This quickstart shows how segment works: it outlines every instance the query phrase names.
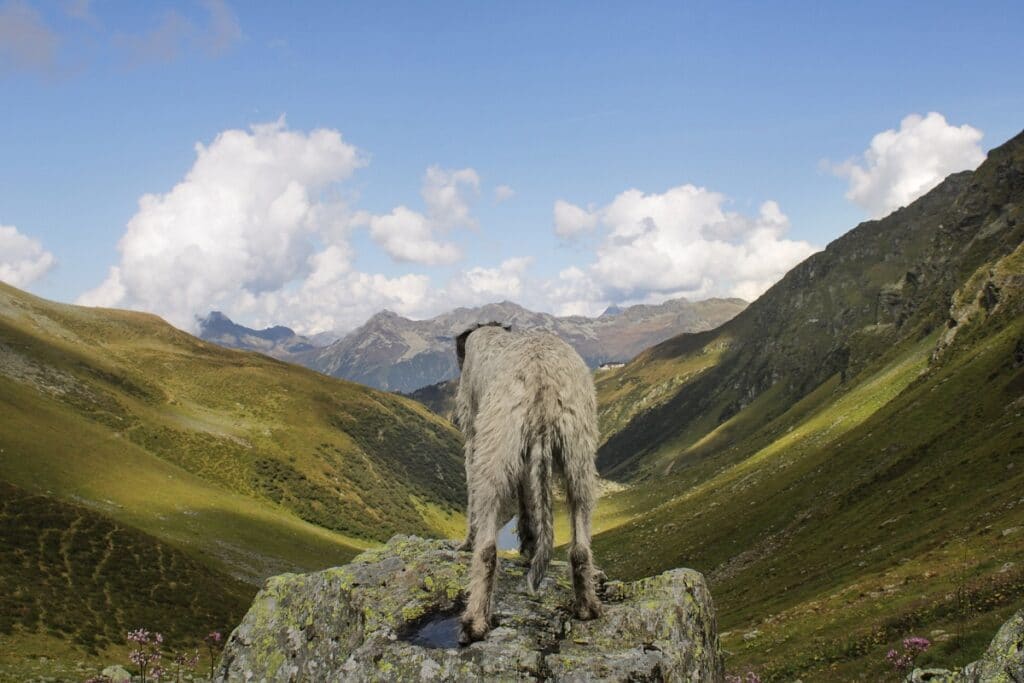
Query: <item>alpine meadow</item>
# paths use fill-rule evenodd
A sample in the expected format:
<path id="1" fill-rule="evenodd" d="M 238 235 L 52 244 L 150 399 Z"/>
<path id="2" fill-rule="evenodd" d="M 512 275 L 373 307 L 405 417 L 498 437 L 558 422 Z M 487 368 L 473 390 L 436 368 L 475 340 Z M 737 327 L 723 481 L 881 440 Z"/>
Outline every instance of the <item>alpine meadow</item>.
<path id="1" fill-rule="evenodd" d="M 108 647 L 122 648 L 124 631 L 145 623 L 185 645 L 213 628 L 230 631 L 267 575 L 337 565 L 398 532 L 448 536 L 461 531 L 464 491 L 459 436 L 450 425 L 409 400 L 331 378 L 254 353 L 227 350 L 191 337 L 151 315 L 55 304 L 0 284 L 0 477 L 3 481 L 0 584 L 0 676 L 19 677 L 46 671 L 24 652 L 66 652 L 67 677 L 78 660 L 94 661 Z"/>

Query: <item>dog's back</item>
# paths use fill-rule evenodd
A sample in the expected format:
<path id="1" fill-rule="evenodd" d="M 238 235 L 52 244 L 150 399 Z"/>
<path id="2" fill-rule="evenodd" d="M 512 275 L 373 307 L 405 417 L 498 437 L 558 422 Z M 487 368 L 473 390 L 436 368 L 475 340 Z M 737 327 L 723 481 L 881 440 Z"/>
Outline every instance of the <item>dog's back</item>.
<path id="1" fill-rule="evenodd" d="M 520 498 L 521 534 L 530 534 L 531 565 L 527 584 L 536 589 L 546 570 L 553 545 L 553 525 L 551 491 L 553 472 L 562 475 L 569 497 L 593 501 L 594 461 L 598 436 L 596 396 L 592 376 L 584 361 L 573 348 L 554 334 L 540 331 L 514 334 L 497 327 L 477 329 L 467 341 L 462 380 L 465 384 L 467 419 L 473 424 L 478 451 L 504 460 L 484 469 L 494 474 L 488 485 L 500 496 L 502 510 L 514 509 L 513 499 Z"/>
<path id="2" fill-rule="evenodd" d="M 592 427 L 596 431 L 596 397 L 591 373 L 582 359 L 572 347 L 555 335 L 545 332 L 513 334 L 497 328 L 481 328 L 467 342 L 466 366 L 463 370 L 461 382 L 466 382 L 475 412 L 498 410 L 520 418 L 532 430 L 573 419 L 580 422 L 579 428 Z"/>

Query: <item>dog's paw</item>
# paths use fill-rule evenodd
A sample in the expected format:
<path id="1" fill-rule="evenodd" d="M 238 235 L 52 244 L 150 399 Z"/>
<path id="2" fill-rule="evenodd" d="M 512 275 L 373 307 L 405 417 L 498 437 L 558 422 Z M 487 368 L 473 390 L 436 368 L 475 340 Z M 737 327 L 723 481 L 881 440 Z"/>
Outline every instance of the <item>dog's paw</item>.
<path id="1" fill-rule="evenodd" d="M 576 619 L 583 621 L 600 618 L 603 613 L 603 609 L 601 603 L 597 601 L 585 601 L 574 604 L 573 613 Z"/>
<path id="2" fill-rule="evenodd" d="M 477 641 L 483 640 L 488 632 L 488 625 L 485 619 L 464 619 L 460 621 L 459 640 L 460 645 L 465 646 Z"/>

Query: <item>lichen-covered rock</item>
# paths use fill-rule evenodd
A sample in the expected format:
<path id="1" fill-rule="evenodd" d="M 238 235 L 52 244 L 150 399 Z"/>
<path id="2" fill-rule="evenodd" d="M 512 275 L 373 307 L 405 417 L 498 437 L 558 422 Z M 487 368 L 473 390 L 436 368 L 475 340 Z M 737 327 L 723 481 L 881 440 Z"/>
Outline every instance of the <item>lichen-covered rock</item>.
<path id="1" fill-rule="evenodd" d="M 119 665 L 111 665 L 102 670 L 101 675 L 107 679 L 111 683 L 130 683 L 132 679 L 132 675 L 123 667 Z"/>
<path id="2" fill-rule="evenodd" d="M 937 669 L 915 669 L 905 680 L 910 683 L 1024 683 L 1024 610 L 1020 610 L 1004 623 L 981 658 L 959 670 L 953 671 Z"/>
<path id="3" fill-rule="evenodd" d="M 308 575 L 283 575 L 270 579 L 228 641 L 220 666 L 217 681 L 549 680 L 554 681 L 628 680 L 633 681 L 718 681 L 724 678 L 712 600 L 701 574 L 682 568 L 633 583 L 607 582 L 604 586 L 605 615 L 589 623 L 574 620 L 568 611 L 573 595 L 566 564 L 555 561 L 536 596 L 526 593 L 523 567 L 514 560 L 501 559 L 496 596 L 495 627 L 484 640 L 467 647 L 428 647 L 420 644 L 424 625 L 458 613 L 465 590 L 470 554 L 456 551 L 450 542 L 397 536 L 382 548 L 364 552 L 348 565 Z"/>

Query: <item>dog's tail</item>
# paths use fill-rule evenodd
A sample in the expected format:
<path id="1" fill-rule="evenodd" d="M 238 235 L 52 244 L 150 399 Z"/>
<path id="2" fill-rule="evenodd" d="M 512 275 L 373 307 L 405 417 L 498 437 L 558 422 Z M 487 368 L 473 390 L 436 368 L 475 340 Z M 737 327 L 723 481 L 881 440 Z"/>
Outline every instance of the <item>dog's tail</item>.
<path id="1" fill-rule="evenodd" d="M 546 572 L 552 552 L 554 539 L 551 494 L 553 451 L 551 434 L 542 433 L 535 436 L 531 443 L 528 462 L 530 499 L 528 503 L 533 535 L 535 542 L 527 579 L 527 586 L 531 592 L 536 591 Z"/>

